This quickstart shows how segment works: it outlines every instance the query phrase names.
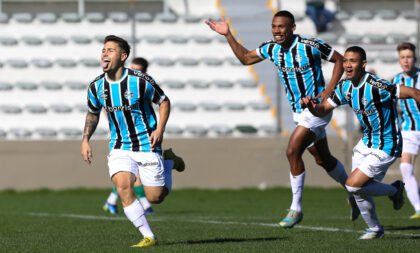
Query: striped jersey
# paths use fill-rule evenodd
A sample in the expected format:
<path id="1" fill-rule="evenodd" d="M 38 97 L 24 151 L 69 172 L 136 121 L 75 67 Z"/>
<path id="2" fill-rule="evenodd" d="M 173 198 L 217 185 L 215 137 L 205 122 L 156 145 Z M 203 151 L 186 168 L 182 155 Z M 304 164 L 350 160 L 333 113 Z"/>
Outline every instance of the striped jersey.
<path id="1" fill-rule="evenodd" d="M 91 113 L 100 114 L 102 106 L 106 110 L 108 118 L 110 131 L 111 131 L 109 150 L 117 149 L 146 152 L 161 152 L 161 147 L 151 148 L 149 137 L 153 131 L 157 129 L 157 121 L 156 116 L 152 107 L 152 102 L 159 105 L 166 97 L 162 90 L 150 76 L 142 72 L 130 69 L 124 69 L 124 73 L 121 79 L 117 82 L 110 82 L 104 73 L 97 77 L 90 85 L 88 89 L 88 108 Z"/>
<path id="2" fill-rule="evenodd" d="M 373 148 L 382 150 L 391 156 L 400 157 L 402 146 L 402 139 L 400 130 L 396 105 L 396 100 L 399 96 L 399 86 L 394 85 L 387 81 L 379 78 L 370 73 L 366 73 L 361 83 L 357 87 L 348 79 L 341 80 L 336 88 L 335 93 L 332 94 L 328 101 L 332 106 L 336 107 L 340 105 L 347 104 L 352 108 L 364 130 L 362 139 L 364 144 L 369 148 Z"/>
<path id="3" fill-rule="evenodd" d="M 261 59 L 269 59 L 278 67 L 278 73 L 283 84 L 291 107 L 294 113 L 303 111 L 300 102 L 301 98 L 309 96 L 316 97 L 324 90 L 325 83 L 321 67 L 321 59 L 329 60 L 333 54 L 334 49 L 324 42 L 318 39 L 308 38 L 298 35 L 294 35 L 294 40 L 290 48 L 286 48 L 272 40 L 264 43 L 260 47 L 255 50 Z"/>
<path id="4" fill-rule="evenodd" d="M 402 131 L 420 131 L 420 105 L 416 103 L 416 102 L 413 98 L 407 99 L 399 100 L 400 105 L 402 112 L 401 111 L 402 127 Z M 420 69 L 416 67 L 416 71 L 413 76 L 407 76 L 403 72 L 399 74 L 394 77 L 392 82 L 397 85 L 402 85 L 413 88 L 420 89 L 420 80 L 419 82 Z"/>

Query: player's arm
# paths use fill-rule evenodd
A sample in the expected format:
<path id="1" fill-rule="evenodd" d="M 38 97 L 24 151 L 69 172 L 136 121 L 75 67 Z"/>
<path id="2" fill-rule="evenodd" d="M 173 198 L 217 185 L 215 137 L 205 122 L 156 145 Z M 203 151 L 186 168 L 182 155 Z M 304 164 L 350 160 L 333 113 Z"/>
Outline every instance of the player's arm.
<path id="1" fill-rule="evenodd" d="M 319 94 L 317 98 L 321 96 L 321 103 L 324 103 L 327 99 L 332 93 L 335 89 L 344 71 L 343 64 L 343 56 L 339 53 L 335 50 L 329 61 L 335 64 L 334 65 L 334 66 L 331 78 L 329 83 L 324 91 L 320 94 Z"/>
<path id="2" fill-rule="evenodd" d="M 91 158 L 93 157 L 92 152 L 91 145 L 90 147 L 89 141 L 97 126 L 99 121 L 100 113 L 96 114 L 94 113 L 88 112 L 86 116 L 84 131 L 82 143 L 81 148 L 81 154 L 85 162 L 89 164 L 91 163 Z"/>
<path id="3" fill-rule="evenodd" d="M 151 143 L 152 148 L 156 147 L 160 145 L 163 139 L 163 136 L 170 112 L 170 100 L 166 97 L 159 106 L 159 120 L 157 128 L 150 136 L 149 139 Z"/>
<path id="4" fill-rule="evenodd" d="M 420 103 L 420 90 L 413 88 L 401 85 L 399 87 L 400 91 L 399 98 L 402 99 L 413 98 L 419 105 Z"/>
<path id="5" fill-rule="evenodd" d="M 301 99 L 301 103 L 304 107 L 308 108 L 313 115 L 319 117 L 323 117 L 325 116 L 333 110 L 335 108 L 327 101 L 326 101 L 323 103 L 316 104 L 314 100 L 313 100 L 311 96 L 309 96 Z"/>
<path id="6" fill-rule="evenodd" d="M 245 65 L 249 65 L 254 64 L 263 60 L 257 55 L 256 50 L 254 50 L 250 51 L 237 42 L 237 41 L 232 34 L 229 28 L 229 25 L 226 23 L 224 18 L 222 16 L 221 20 L 221 24 L 211 19 L 209 19 L 205 22 L 211 29 L 220 34 L 225 36 L 231 48 L 235 55 L 240 61 L 241 63 Z"/>

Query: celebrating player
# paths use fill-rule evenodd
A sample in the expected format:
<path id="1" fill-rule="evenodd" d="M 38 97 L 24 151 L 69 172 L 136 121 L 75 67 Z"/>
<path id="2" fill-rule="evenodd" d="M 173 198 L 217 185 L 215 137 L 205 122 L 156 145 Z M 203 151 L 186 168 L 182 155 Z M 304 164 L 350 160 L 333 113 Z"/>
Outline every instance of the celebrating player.
<path id="1" fill-rule="evenodd" d="M 311 97 L 303 98 L 302 102 L 315 116 L 322 117 L 329 113 L 337 106 L 348 104 L 355 113 L 364 130 L 363 137 L 353 149 L 352 164 L 352 172 L 345 183 L 348 191 L 353 193 L 362 216 L 369 228 L 359 239 L 372 239 L 384 237 L 384 231 L 376 215 L 375 204 L 372 196 L 388 196 L 393 202 L 393 208 L 398 211 L 404 203 L 403 199 L 404 183 L 398 179 L 391 185 L 380 183 L 390 165 L 401 155 L 402 143 L 402 138 L 399 126 L 396 104 L 396 99 L 414 98 L 420 104 L 420 90 L 404 86 L 396 86 L 365 71 L 366 61 L 366 53 L 361 47 L 353 46 L 346 50 L 343 63 L 347 78 L 341 81 L 337 87 L 334 94 L 323 104 L 315 104 Z"/>
<path id="2" fill-rule="evenodd" d="M 164 167 L 168 167 L 176 170 L 181 173 L 185 168 L 185 164 L 182 158 L 175 155 L 172 149 L 167 149 L 163 151 Z M 138 174 L 136 180 L 134 184 L 134 190 L 136 195 L 144 209 L 146 214 L 154 214 L 155 212 L 152 208 L 151 203 L 147 199 L 142 185 Z M 116 186 L 114 186 L 113 190 L 108 197 L 102 208 L 103 210 L 112 214 L 118 214 L 117 203 L 119 197 L 118 196 Z M 131 68 L 135 70 L 141 71 L 147 73 L 148 64 L 147 60 L 141 57 L 137 57 L 132 60 L 131 64 Z"/>
<path id="3" fill-rule="evenodd" d="M 416 211 L 410 218 L 412 219 L 416 219 L 420 218 L 420 201 L 418 184 L 414 174 L 414 166 L 420 143 L 420 112 L 418 104 L 414 99 L 399 100 L 402 111 L 402 129 L 403 145 L 400 168 L 408 199 Z M 399 56 L 399 62 L 403 71 L 394 77 L 393 82 L 395 84 L 420 89 L 420 82 L 419 78 L 420 69 L 415 67 L 416 58 L 415 50 L 415 46 L 410 43 L 406 42 L 399 45 L 397 49 Z"/>
<path id="4" fill-rule="evenodd" d="M 293 113 L 293 120 L 297 126 L 290 138 L 286 154 L 290 164 L 290 177 L 293 199 L 288 214 L 279 224 L 285 228 L 291 228 L 303 219 L 301 204 L 305 175 L 305 168 L 302 158 L 303 153 L 307 148 L 315 159 L 316 163 L 324 168 L 331 177 L 345 187 L 347 175 L 341 162 L 331 155 L 327 143 L 325 128 L 332 116 L 332 112 L 319 119 L 300 106 L 301 97 L 313 96 L 323 103 L 334 89 L 343 72 L 342 55 L 321 40 L 304 37 L 293 33 L 296 28 L 294 17 L 290 12 L 282 10 L 276 13 L 272 20 L 272 32 L 274 40 L 263 43 L 259 48 L 250 51 L 238 43 L 230 32 L 229 27 L 223 18 L 221 24 L 210 19 L 206 22 L 210 28 L 220 34 L 225 36 L 236 57 L 245 65 L 255 64 L 265 59 L 269 59 L 276 65 L 281 80 L 284 85 Z M 321 59 L 327 60 L 334 63 L 334 67 L 331 80 L 325 90 L 325 83 L 321 68 Z M 352 205 L 352 220 L 357 219 L 359 211 L 352 195 L 349 200 Z"/>
<path id="5" fill-rule="evenodd" d="M 91 83 L 88 89 L 88 112 L 86 118 L 83 138 L 81 148 L 81 153 L 85 161 L 90 165 L 92 157 L 92 151 L 89 140 L 97 126 L 102 106 L 107 112 L 111 134 L 111 140 L 109 146 L 110 151 L 108 157 L 109 174 L 121 199 L 125 214 L 144 237 L 140 242 L 132 247 L 143 247 L 155 245 L 156 239 L 145 217 L 143 207 L 137 199 L 133 188 L 138 172 L 147 197 L 152 203 L 161 203 L 171 190 L 171 169 L 164 168 L 161 153 L 161 144 L 165 127 L 170 113 L 170 102 L 161 89 L 150 76 L 142 72 L 125 68 L 124 64 L 130 53 L 130 47 L 124 39 L 110 34 L 105 38 L 101 56 L 102 68 L 104 72 Z M 152 102 L 159 105 L 159 121 L 158 123 L 151 104 Z"/>

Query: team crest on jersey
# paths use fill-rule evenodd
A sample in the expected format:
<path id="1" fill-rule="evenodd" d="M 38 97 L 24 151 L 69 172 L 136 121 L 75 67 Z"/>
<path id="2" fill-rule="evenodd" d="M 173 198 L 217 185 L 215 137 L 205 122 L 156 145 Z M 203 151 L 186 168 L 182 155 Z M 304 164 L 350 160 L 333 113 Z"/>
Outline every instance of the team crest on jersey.
<path id="1" fill-rule="evenodd" d="M 368 100 L 364 97 L 362 97 L 361 101 L 365 108 L 368 104 Z"/>
<path id="2" fill-rule="evenodd" d="M 296 55 L 295 58 L 296 61 L 300 62 L 302 60 L 302 56 L 300 55 Z"/>
<path id="3" fill-rule="evenodd" d="M 131 90 L 126 90 L 124 94 L 124 97 L 129 100 L 130 99 L 133 97 L 133 92 L 129 91 Z"/>
<path id="4" fill-rule="evenodd" d="M 277 58 L 278 62 L 281 62 L 282 61 L 284 56 L 283 57 L 283 52 L 279 51 L 277 54 Z"/>
<path id="5" fill-rule="evenodd" d="M 351 99 L 351 93 L 349 92 L 344 92 L 344 96 L 347 101 L 350 101 Z"/>
<path id="6" fill-rule="evenodd" d="M 107 100 L 108 96 L 107 92 L 109 91 L 106 89 L 102 90 L 99 92 L 100 99 L 101 97 L 103 100 Z"/>

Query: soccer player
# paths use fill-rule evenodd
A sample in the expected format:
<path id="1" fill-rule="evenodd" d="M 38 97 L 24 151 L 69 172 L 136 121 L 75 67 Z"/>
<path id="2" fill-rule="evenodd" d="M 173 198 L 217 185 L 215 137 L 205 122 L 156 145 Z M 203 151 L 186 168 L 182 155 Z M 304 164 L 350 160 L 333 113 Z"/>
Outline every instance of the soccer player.
<path id="1" fill-rule="evenodd" d="M 161 152 L 161 143 L 163 139 L 163 135 L 170 111 L 170 102 L 162 90 L 150 76 L 142 72 L 125 68 L 124 64 L 130 53 L 130 45 L 123 39 L 113 35 L 105 37 L 101 58 L 103 73 L 96 78 L 90 85 L 88 89 L 88 112 L 86 117 L 83 140 L 81 146 L 81 154 L 86 162 L 90 165 L 92 157 L 92 151 L 89 140 L 97 126 L 102 106 L 107 112 L 111 134 L 111 138 L 109 146 L 110 151 L 108 157 L 109 174 L 112 181 L 115 185 L 127 217 L 140 232 L 143 236 L 143 240 L 131 247 L 143 247 L 155 245 L 156 239 L 146 219 L 143 208 L 136 196 L 134 190 L 134 183 L 139 173 L 148 200 L 153 203 L 161 203 L 171 190 L 171 169 L 164 167 Z M 159 122 L 154 113 L 151 103 L 159 104 Z"/>
<path id="2" fill-rule="evenodd" d="M 322 117 L 329 113 L 335 108 L 341 105 L 348 104 L 353 110 L 364 129 L 363 137 L 354 148 L 352 156 L 352 172 L 345 183 L 349 192 L 353 193 L 362 216 L 369 228 L 359 239 L 369 239 L 382 238 L 385 234 L 376 214 L 373 196 L 388 196 L 393 202 L 393 208 L 398 211 L 404 203 L 403 195 L 404 183 L 398 180 L 390 185 L 381 182 L 391 164 L 401 155 L 402 143 L 402 138 L 400 130 L 396 105 L 396 99 L 414 98 L 420 104 L 420 90 L 404 86 L 395 85 L 370 73 L 365 71 L 366 61 L 366 52 L 360 47 L 354 46 L 346 49 L 343 64 L 347 78 L 341 81 L 332 95 L 325 103 L 317 104 L 309 97 L 302 99 L 302 104 L 307 107 L 315 116 Z"/>
<path id="3" fill-rule="evenodd" d="M 294 34 L 296 27 L 294 17 L 290 12 L 283 10 L 276 13 L 273 18 L 271 27 L 274 40 L 263 43 L 259 48 L 250 51 L 238 43 L 231 33 L 228 25 L 222 17 L 221 24 L 210 19 L 206 22 L 210 28 L 220 34 L 225 36 L 236 57 L 245 65 L 255 64 L 265 59 L 271 60 L 278 69 L 278 73 L 286 91 L 293 114 L 293 120 L 297 126 L 289 140 L 288 147 L 286 151 L 290 166 L 290 178 L 293 197 L 289 212 L 285 218 L 279 223 L 282 228 L 291 228 L 303 219 L 301 203 L 305 176 L 305 168 L 302 157 L 303 152 L 308 149 L 315 159 L 316 163 L 324 168 L 330 176 L 344 187 L 347 175 L 341 162 L 330 154 L 326 137 L 325 128 L 332 116 L 332 112 L 321 118 L 315 117 L 301 106 L 300 101 L 302 97 L 312 96 L 323 102 L 335 88 L 343 72 L 342 56 L 336 51 L 323 41 Z M 331 79 L 326 89 L 323 74 L 321 68 L 321 59 L 327 60 L 334 63 L 334 67 Z M 353 197 L 349 196 L 349 201 L 352 206 L 352 220 L 357 219 L 359 211 Z"/>
<path id="4" fill-rule="evenodd" d="M 419 150 L 420 140 L 420 112 L 418 104 L 414 99 L 399 100 L 402 113 L 402 129 L 403 145 L 400 168 L 408 199 L 415 210 L 415 213 L 409 218 L 414 219 L 420 219 L 420 201 L 418 184 L 414 172 L 414 168 L 415 160 Z M 416 57 L 415 46 L 408 42 L 406 42 L 399 45 L 397 49 L 399 56 L 399 62 L 403 71 L 394 77 L 393 84 L 420 89 L 420 69 L 415 67 Z"/>
<path id="5" fill-rule="evenodd" d="M 184 171 L 185 167 L 185 164 L 182 158 L 175 155 L 172 149 L 167 149 L 163 151 L 164 163 L 164 167 L 170 167 L 180 172 Z M 151 214 L 155 214 L 151 204 L 147 199 L 142 185 L 138 174 L 134 186 L 134 190 L 139 200 L 145 211 L 145 215 Z M 108 197 L 102 208 L 105 211 L 115 215 L 118 214 L 117 203 L 119 197 L 117 191 L 116 187 L 114 186 L 113 190 Z M 141 71 L 147 73 L 148 64 L 147 60 L 141 57 L 137 57 L 132 60 L 131 65 L 131 69 Z"/>

